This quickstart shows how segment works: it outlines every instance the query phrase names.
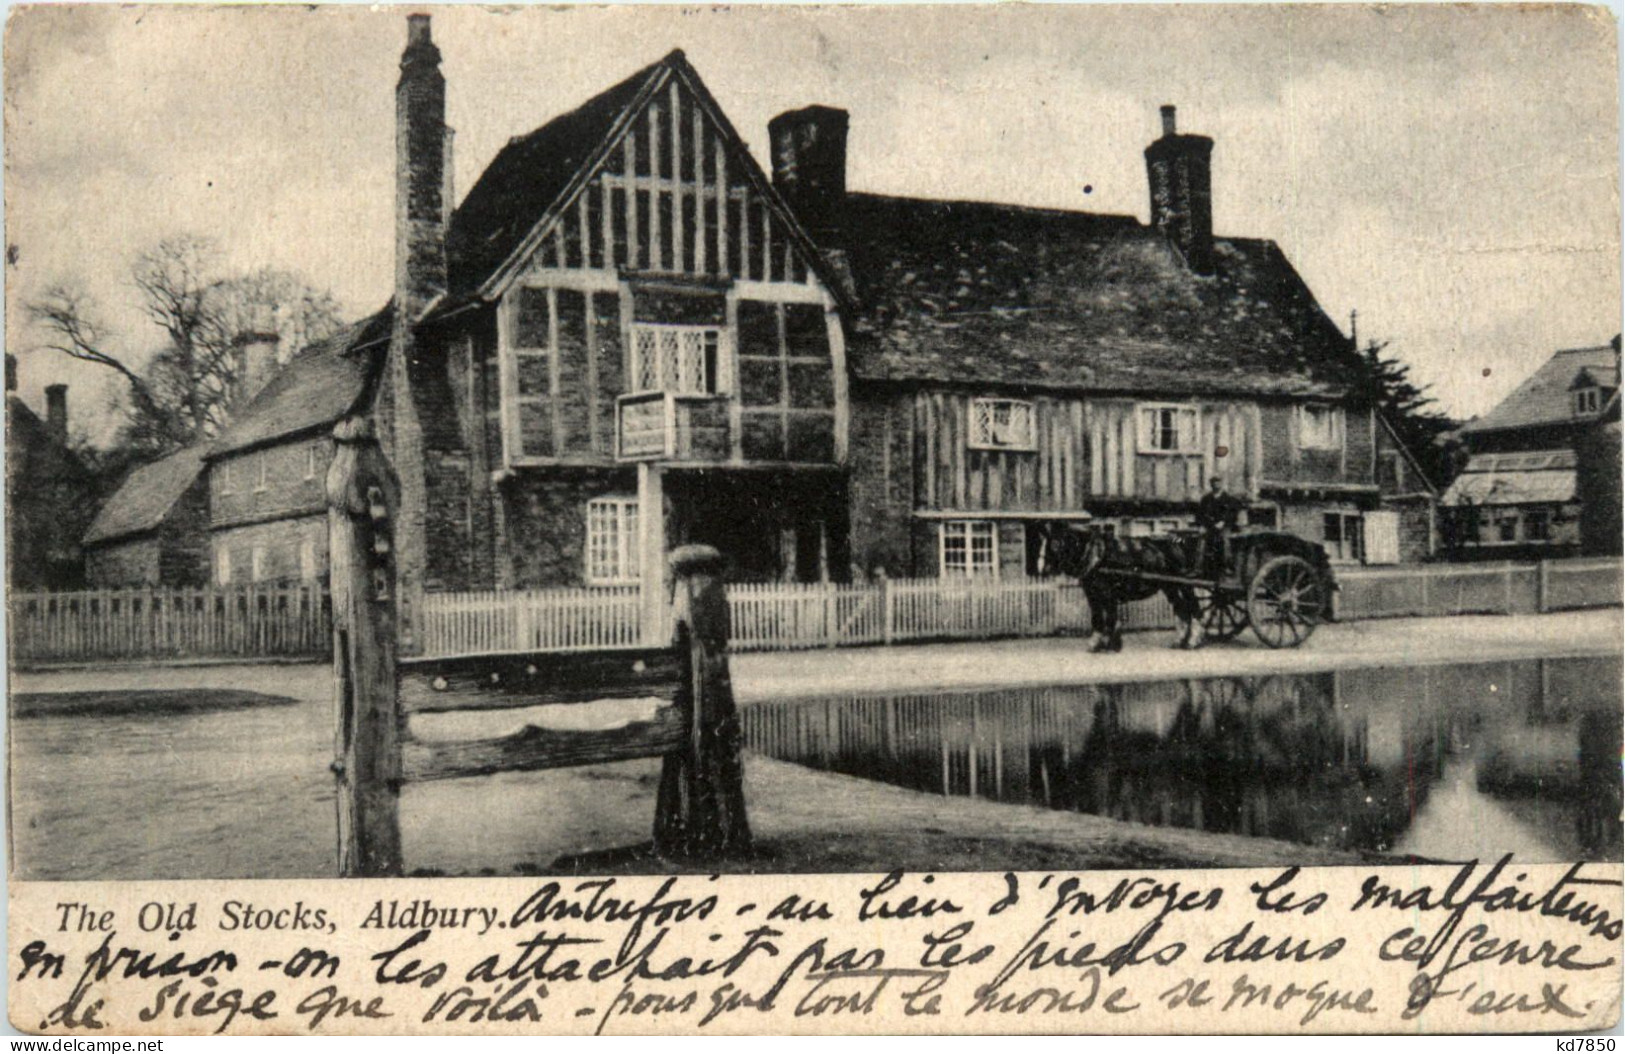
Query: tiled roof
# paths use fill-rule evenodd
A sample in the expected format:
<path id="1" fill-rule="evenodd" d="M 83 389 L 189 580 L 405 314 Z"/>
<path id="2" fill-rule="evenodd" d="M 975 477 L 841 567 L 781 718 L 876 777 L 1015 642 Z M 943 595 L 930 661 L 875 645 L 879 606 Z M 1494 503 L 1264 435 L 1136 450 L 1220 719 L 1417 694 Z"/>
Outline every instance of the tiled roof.
<path id="1" fill-rule="evenodd" d="M 217 438 L 208 456 L 215 457 L 256 446 L 336 422 L 354 409 L 368 391 L 372 376 L 382 356 L 370 347 L 388 337 L 393 317 L 392 308 L 387 308 L 300 352 L 243 408 L 234 415 L 231 423 Z"/>
<path id="2" fill-rule="evenodd" d="M 674 51 L 572 110 L 524 136 L 513 138 L 495 157 L 452 215 L 447 236 L 449 282 L 453 297 L 464 296 L 480 286 L 509 257 L 564 192 L 592 154 L 606 139 L 620 116 L 664 67 L 684 62 L 681 51 Z"/>
<path id="3" fill-rule="evenodd" d="M 951 202 L 856 194 L 848 197 L 849 260 L 858 304 L 849 358 L 856 375 L 875 380 L 941 381 L 1036 388 L 1113 390 L 1195 395 L 1225 393 L 1333 396 L 1346 391 L 1356 364 L 1348 341 L 1320 309 L 1304 282 L 1272 241 L 1218 238 L 1214 277 L 1194 276 L 1160 234 L 1129 217 L 968 202 Z"/>
<path id="4" fill-rule="evenodd" d="M 1507 505 L 1511 504 L 1572 501 L 1574 497 L 1577 459 L 1572 448 L 1504 454 L 1481 454 L 1472 457 L 1463 473 L 1453 482 L 1441 500 L 1444 505 Z"/>
<path id="5" fill-rule="evenodd" d="M 97 513 L 83 540 L 86 545 L 104 543 L 157 528 L 175 504 L 193 484 L 203 470 L 207 443 L 195 445 L 134 470 Z"/>
<path id="6" fill-rule="evenodd" d="M 1589 370 L 1597 377 L 1602 370 L 1617 379 L 1614 348 L 1606 346 L 1559 350 L 1516 389 L 1485 415 L 1463 426 L 1461 434 L 1470 435 L 1489 431 L 1568 422 L 1574 418 L 1570 393 L 1574 380 L 1582 369 Z"/>

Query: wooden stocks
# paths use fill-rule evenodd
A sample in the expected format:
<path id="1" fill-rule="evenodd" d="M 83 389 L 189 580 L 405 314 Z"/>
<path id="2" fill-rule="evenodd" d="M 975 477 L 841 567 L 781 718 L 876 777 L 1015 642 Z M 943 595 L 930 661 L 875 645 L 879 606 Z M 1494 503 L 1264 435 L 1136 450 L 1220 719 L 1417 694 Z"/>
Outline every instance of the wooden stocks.
<path id="1" fill-rule="evenodd" d="M 401 721 L 396 680 L 396 585 L 393 522 L 399 489 L 366 419 L 347 418 L 334 427 L 335 454 L 326 479 L 330 544 L 330 586 L 332 599 L 336 698 L 336 753 L 332 768 L 338 781 L 336 797 L 339 874 L 346 877 L 399 876 L 402 872 L 399 820 Z"/>
<path id="2" fill-rule="evenodd" d="M 751 841 L 742 785 L 741 736 L 730 680 L 727 651 L 731 627 L 729 609 L 721 576 L 724 559 L 716 549 L 698 545 L 679 548 L 669 555 L 676 646 L 684 669 L 675 704 L 686 711 L 688 734 L 686 748 L 666 755 L 657 801 L 654 835 L 656 853 L 673 858 L 710 858 L 748 851 Z"/>

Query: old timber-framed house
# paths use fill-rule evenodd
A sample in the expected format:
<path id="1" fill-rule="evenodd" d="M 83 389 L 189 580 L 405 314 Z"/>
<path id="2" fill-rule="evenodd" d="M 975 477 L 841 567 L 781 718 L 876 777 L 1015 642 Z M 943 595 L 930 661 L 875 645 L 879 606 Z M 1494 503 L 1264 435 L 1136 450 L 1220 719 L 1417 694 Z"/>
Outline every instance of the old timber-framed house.
<path id="1" fill-rule="evenodd" d="M 1334 561 L 1390 563 L 1431 554 L 1433 489 L 1376 410 L 1356 397 L 1358 358 L 1278 247 L 1268 240 L 1214 237 L 1211 218 L 1210 139 L 1176 131 L 1174 107 L 1163 107 L 1164 135 L 1146 148 L 1152 223 L 1126 216 L 844 193 L 846 114 L 814 106 L 774 121 L 775 176 L 788 200 L 821 221 L 821 244 L 835 251 L 853 285 L 849 355 L 852 373 L 852 552 L 860 573 L 1018 575 L 1041 571 L 1037 524 L 1054 519 L 1092 521 L 1131 535 L 1191 526 L 1195 504 L 1212 476 L 1249 502 L 1251 523 L 1279 527 L 1325 544 Z"/>
<path id="2" fill-rule="evenodd" d="M 412 15 L 397 90 L 397 256 L 392 305 L 362 327 L 384 335 L 338 351 L 370 372 L 350 412 L 369 412 L 402 484 L 396 550 L 407 591 L 637 585 L 652 604 L 670 547 L 708 541 L 729 555 L 735 579 L 824 580 L 870 575 L 1021 574 L 1036 569 L 1032 526 L 1059 518 L 1104 521 L 1131 533 L 1187 524 L 1207 478 L 1222 475 L 1261 520 L 1324 541 L 1337 559 L 1389 561 L 1429 550 L 1429 516 L 1401 518 L 1386 499 L 1426 489 L 1376 413 L 1352 397 L 1356 355 L 1273 242 L 1212 236 L 1207 138 L 1167 132 L 1147 150 L 1154 219 L 846 193 L 846 113 L 819 105 L 781 115 L 770 124 L 773 178 L 763 172 L 684 56 L 676 51 L 505 147 L 454 209 L 444 83 L 427 16 Z"/>
<path id="3" fill-rule="evenodd" d="M 659 583 L 666 549 L 693 540 L 720 545 L 741 577 L 823 577 L 844 571 L 846 375 L 838 301 L 825 263 L 680 51 L 666 57 L 503 149 L 453 212 L 446 176 L 445 86 L 426 16 L 412 16 L 397 95 L 399 190 L 395 334 L 373 409 L 382 441 L 402 481 L 400 563 L 408 584 L 434 589 Z"/>

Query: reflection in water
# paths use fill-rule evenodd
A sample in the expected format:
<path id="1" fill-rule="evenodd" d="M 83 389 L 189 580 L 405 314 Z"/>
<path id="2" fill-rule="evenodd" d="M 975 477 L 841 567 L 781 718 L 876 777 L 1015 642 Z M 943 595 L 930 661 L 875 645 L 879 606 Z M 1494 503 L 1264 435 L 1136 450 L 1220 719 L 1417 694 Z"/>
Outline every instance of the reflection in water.
<path id="1" fill-rule="evenodd" d="M 1617 860 L 1620 856 L 1621 669 L 1618 659 L 1565 659 L 1451 666 L 897 696 L 818 698 L 744 708 L 747 746 L 765 755 L 923 791 L 1039 805 L 1135 822 L 1282 839 L 1307 844 L 1456 860 L 1511 851 L 1532 860 Z"/>

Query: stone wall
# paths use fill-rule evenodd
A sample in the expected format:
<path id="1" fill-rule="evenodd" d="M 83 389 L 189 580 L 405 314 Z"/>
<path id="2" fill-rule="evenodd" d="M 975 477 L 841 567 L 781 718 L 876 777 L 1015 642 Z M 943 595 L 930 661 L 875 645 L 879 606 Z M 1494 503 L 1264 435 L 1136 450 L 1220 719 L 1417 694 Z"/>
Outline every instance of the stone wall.
<path id="1" fill-rule="evenodd" d="M 86 578 L 91 587 L 110 587 L 160 584 L 160 542 L 156 534 L 147 534 L 87 548 L 85 555 Z"/>
<path id="2" fill-rule="evenodd" d="M 913 498 L 912 396 L 905 394 L 865 393 L 852 398 L 849 428 L 850 502 L 850 532 L 854 580 L 863 580 L 881 571 L 891 577 L 915 575 L 910 529 Z"/>
<path id="3" fill-rule="evenodd" d="M 592 499 L 613 495 L 637 495 L 636 471 L 630 468 L 551 471 L 545 475 L 518 473 L 497 488 L 497 500 L 502 503 L 507 537 L 506 553 L 498 557 L 511 562 L 507 581 L 516 589 L 585 585 L 586 503 Z"/>
<path id="4" fill-rule="evenodd" d="M 208 470 L 210 525 L 216 529 L 260 520 L 325 511 L 325 476 L 332 457 L 333 444 L 327 434 L 297 439 L 214 460 Z"/>

